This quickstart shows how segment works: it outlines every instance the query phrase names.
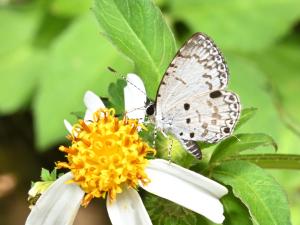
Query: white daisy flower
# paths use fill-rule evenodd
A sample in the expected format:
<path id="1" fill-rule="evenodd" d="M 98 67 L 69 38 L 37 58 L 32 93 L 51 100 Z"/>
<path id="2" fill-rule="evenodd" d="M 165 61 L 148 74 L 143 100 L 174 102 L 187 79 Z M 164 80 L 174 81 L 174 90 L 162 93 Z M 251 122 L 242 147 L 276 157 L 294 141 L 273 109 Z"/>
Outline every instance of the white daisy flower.
<path id="1" fill-rule="evenodd" d="M 145 92 L 144 84 L 136 74 L 127 74 L 128 83 L 124 90 L 126 113 L 126 117 L 121 120 L 115 117 L 113 109 L 106 109 L 100 98 L 91 91 L 85 93 L 84 102 L 87 108 L 84 119 L 73 126 L 65 120 L 66 127 L 71 134 L 72 146 L 59 148 L 67 154 L 68 162 L 59 162 L 56 166 L 70 169 L 70 172 L 57 179 L 41 196 L 36 203 L 26 221 L 26 225 L 68 225 L 72 224 L 80 206 L 86 206 L 93 197 L 107 197 L 107 206 L 108 214 L 113 225 L 152 225 L 151 220 L 136 189 L 138 186 L 151 193 L 171 201 L 206 217 L 216 223 L 222 223 L 224 219 L 223 212 L 223 207 L 219 199 L 228 192 L 225 187 L 210 179 L 172 163 L 161 159 L 148 160 L 144 157 L 149 153 L 156 152 L 139 137 L 137 130 L 141 126 L 135 118 L 143 118 L 145 114 L 145 107 L 146 96 L 140 92 Z"/>

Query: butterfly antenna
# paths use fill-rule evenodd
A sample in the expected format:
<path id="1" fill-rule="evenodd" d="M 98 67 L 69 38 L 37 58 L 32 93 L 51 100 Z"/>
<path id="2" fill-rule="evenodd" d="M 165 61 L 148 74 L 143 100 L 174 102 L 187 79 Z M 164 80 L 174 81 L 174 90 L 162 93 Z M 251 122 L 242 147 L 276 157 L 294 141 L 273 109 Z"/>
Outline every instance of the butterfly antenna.
<path id="1" fill-rule="evenodd" d="M 136 110 L 141 110 L 146 108 L 144 107 L 139 107 L 135 108 L 129 111 L 127 111 L 127 113 L 134 112 Z"/>
<path id="2" fill-rule="evenodd" d="M 114 69 L 113 68 L 108 66 L 107 68 L 108 70 L 116 75 L 121 76 L 121 78 L 125 80 L 125 81 L 133 86 L 138 90 L 144 95 L 145 95 L 148 100 L 150 100 L 147 96 L 145 92 L 138 87 L 136 85 L 129 81 L 128 80 L 125 76 L 119 73 Z"/>

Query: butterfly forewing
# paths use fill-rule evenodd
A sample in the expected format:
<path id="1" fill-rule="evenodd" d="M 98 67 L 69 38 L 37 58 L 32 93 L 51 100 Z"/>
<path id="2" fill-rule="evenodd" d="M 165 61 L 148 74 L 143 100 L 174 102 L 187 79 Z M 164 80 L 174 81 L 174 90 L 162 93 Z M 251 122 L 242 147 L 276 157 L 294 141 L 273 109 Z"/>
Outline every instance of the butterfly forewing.
<path id="1" fill-rule="evenodd" d="M 196 33 L 192 38 L 188 40 L 178 52 L 166 72 L 161 82 L 157 95 L 156 101 L 158 106 L 167 106 L 176 103 L 177 99 L 187 97 L 196 93 L 203 93 L 215 90 L 223 89 L 226 87 L 228 79 L 228 70 L 224 60 L 220 52 L 212 41 L 206 36 L 200 33 Z"/>
<path id="2" fill-rule="evenodd" d="M 212 40 L 202 33 L 195 33 L 183 46 L 178 52 L 166 72 L 161 82 L 156 99 L 156 125 L 163 130 L 173 132 L 179 139 L 212 142 L 216 142 L 230 135 L 239 117 L 240 111 L 240 101 L 236 94 L 225 90 L 228 80 L 228 70 L 224 58 Z"/>

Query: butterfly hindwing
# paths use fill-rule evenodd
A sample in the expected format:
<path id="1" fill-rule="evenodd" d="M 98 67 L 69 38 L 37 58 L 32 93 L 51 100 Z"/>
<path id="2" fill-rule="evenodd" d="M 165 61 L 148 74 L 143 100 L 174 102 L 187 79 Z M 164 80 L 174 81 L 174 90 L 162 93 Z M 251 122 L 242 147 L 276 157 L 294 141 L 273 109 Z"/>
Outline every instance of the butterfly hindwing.
<path id="1" fill-rule="evenodd" d="M 192 98 L 186 99 L 182 99 L 170 112 L 174 112 L 172 116 L 169 112 L 168 117 L 173 118 L 171 124 L 171 130 L 178 138 L 183 139 L 213 143 L 217 142 L 231 135 L 234 127 L 239 117 L 241 108 L 238 96 L 232 92 L 226 91 L 216 91 L 201 95 L 196 95 Z M 188 103 L 188 107 L 186 107 Z"/>

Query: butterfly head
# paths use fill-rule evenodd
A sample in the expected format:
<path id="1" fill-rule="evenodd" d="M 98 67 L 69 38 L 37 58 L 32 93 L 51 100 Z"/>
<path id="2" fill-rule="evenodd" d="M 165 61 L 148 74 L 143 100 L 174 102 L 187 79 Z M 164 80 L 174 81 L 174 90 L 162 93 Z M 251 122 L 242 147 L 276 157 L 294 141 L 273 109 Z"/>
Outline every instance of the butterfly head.
<path id="1" fill-rule="evenodd" d="M 146 106 L 146 115 L 149 117 L 153 117 L 155 113 L 155 103 L 152 102 L 150 103 Z"/>

